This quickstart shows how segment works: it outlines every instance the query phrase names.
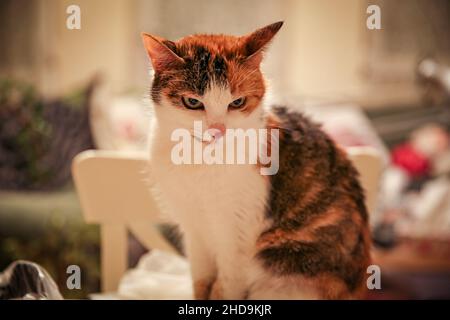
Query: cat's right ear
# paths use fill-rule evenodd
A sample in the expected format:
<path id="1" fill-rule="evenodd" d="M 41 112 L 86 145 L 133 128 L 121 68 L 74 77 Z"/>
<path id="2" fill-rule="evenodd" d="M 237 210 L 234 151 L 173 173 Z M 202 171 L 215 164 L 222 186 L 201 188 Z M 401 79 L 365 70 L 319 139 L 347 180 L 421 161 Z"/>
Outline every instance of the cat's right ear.
<path id="1" fill-rule="evenodd" d="M 243 44 L 241 49 L 246 57 L 247 63 L 251 63 L 258 67 L 262 60 L 262 53 L 266 48 L 272 39 L 280 29 L 283 25 L 283 21 L 279 21 L 259 29 L 255 31 L 248 35 L 241 37 L 243 40 Z"/>
<path id="2" fill-rule="evenodd" d="M 168 42 L 165 39 L 145 33 L 141 33 L 144 45 L 154 68 L 155 72 L 161 72 L 167 69 L 171 69 L 179 67 L 184 64 L 184 60 L 173 52 L 164 42 Z"/>

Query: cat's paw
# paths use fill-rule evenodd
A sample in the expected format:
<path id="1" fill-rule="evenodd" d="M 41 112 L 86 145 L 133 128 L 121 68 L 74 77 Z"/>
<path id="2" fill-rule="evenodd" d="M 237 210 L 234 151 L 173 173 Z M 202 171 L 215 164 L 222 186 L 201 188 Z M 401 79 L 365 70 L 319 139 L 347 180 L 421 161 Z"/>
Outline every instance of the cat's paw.
<path id="1" fill-rule="evenodd" d="M 223 300 L 223 290 L 221 282 L 217 279 L 216 279 L 212 285 L 211 290 L 209 297 L 209 300 Z"/>
<path id="2" fill-rule="evenodd" d="M 194 296 L 195 300 L 207 300 L 210 296 L 211 291 L 213 283 L 213 281 L 209 280 L 195 280 L 194 283 Z"/>

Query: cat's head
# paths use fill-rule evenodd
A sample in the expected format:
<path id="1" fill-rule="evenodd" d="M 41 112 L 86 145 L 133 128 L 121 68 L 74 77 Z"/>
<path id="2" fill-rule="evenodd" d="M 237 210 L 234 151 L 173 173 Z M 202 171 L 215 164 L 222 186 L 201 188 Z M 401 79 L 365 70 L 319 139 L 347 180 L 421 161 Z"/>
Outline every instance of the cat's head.
<path id="1" fill-rule="evenodd" d="M 171 124 L 173 128 L 180 127 L 191 129 L 194 121 L 202 121 L 204 129 L 213 128 L 221 131 L 230 128 L 247 128 L 258 127 L 263 112 L 261 104 L 266 89 L 263 76 L 260 70 L 260 65 L 264 51 L 270 41 L 282 26 L 283 22 L 277 22 L 244 36 L 214 35 L 191 35 L 174 42 L 150 34 L 142 34 L 145 47 L 152 63 L 154 71 L 154 76 L 151 89 L 151 97 L 154 103 L 156 116 L 163 126 Z"/>

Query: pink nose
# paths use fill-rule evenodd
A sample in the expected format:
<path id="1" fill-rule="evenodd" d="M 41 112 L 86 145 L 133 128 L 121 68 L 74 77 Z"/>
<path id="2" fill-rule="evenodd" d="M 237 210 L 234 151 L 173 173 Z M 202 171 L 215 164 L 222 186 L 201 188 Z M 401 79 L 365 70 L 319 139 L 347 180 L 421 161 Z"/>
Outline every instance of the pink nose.
<path id="1" fill-rule="evenodd" d="M 211 125 L 210 125 L 208 129 L 208 133 L 215 139 L 218 139 L 224 135 L 225 135 L 226 128 L 224 124 L 220 123 L 215 123 Z"/>

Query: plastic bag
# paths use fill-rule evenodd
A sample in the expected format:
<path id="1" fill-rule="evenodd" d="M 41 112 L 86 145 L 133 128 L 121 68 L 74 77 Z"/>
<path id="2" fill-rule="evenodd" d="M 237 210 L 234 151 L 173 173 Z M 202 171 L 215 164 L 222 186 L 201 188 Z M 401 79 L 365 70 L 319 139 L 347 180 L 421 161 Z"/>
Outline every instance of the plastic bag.
<path id="1" fill-rule="evenodd" d="M 120 282 L 117 295 L 119 299 L 184 299 L 193 299 L 193 291 L 189 264 L 187 260 L 180 256 L 158 250 L 154 250 L 142 256 L 136 268 L 130 270 L 125 273 Z"/>
<path id="2" fill-rule="evenodd" d="M 6 268 L 3 273 L 0 273 L 0 299 L 42 300 L 44 299 L 55 300 L 62 300 L 63 298 L 58 289 L 56 284 L 46 270 L 37 264 L 32 262 L 19 260 L 21 261 L 15 261 Z"/>

